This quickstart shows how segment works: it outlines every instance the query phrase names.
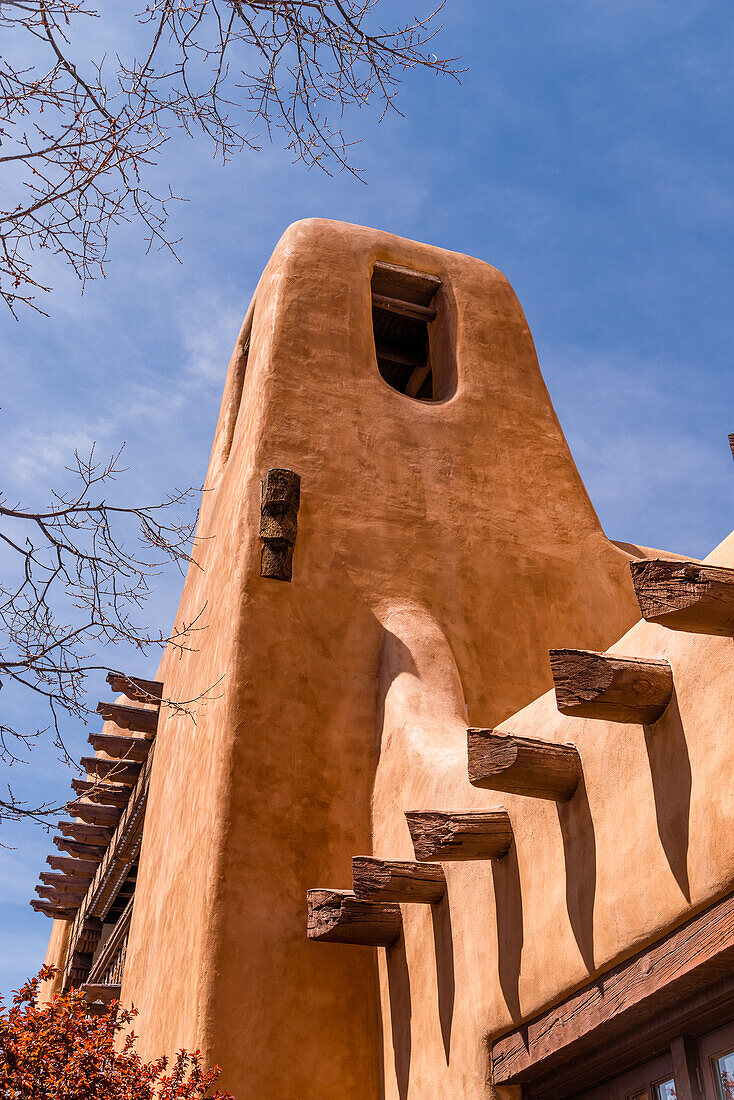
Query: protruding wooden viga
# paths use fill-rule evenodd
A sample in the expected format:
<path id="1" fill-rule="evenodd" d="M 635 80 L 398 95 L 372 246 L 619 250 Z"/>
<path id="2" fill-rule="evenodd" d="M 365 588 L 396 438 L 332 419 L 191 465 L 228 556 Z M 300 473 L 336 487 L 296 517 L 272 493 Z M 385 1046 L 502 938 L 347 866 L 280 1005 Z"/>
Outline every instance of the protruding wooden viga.
<path id="1" fill-rule="evenodd" d="M 646 620 L 677 630 L 721 636 L 734 636 L 734 569 L 695 563 L 664 560 L 631 561 L 630 566 L 634 588 L 642 615 Z"/>
<path id="2" fill-rule="evenodd" d="M 101 984 L 85 983 L 81 988 L 90 1004 L 97 1003 L 101 1003 L 107 1005 L 120 999 L 121 985 L 117 984 Z"/>
<path id="3" fill-rule="evenodd" d="M 128 761 L 117 759 L 104 759 L 100 757 L 94 757 L 84 756 L 80 762 L 82 767 L 88 775 L 95 775 L 110 782 L 131 786 L 136 783 L 140 773 L 141 761 Z"/>
<path id="4" fill-rule="evenodd" d="M 416 859 L 420 861 L 447 860 L 481 860 L 501 858 L 507 854 L 512 841 L 512 831 L 509 816 L 504 808 L 486 811 L 406 811 L 405 815 L 413 843 Z"/>
<path id="5" fill-rule="evenodd" d="M 358 899 L 367 901 L 437 903 L 444 897 L 446 890 L 446 880 L 442 867 L 419 862 L 388 860 L 367 856 L 354 856 L 352 862 L 354 893 Z"/>
<path id="6" fill-rule="evenodd" d="M 673 677 L 671 668 L 667 661 L 620 656 L 581 650 L 560 649 L 549 651 L 558 709 L 566 715 L 607 720 L 623 723 L 652 724 L 661 717 L 672 697 L 673 689 Z"/>
<path id="7" fill-rule="evenodd" d="M 74 857 L 99 861 L 103 858 L 106 848 L 102 846 L 84 843 L 62 836 L 56 836 L 52 838 L 56 847 Z"/>
<path id="8" fill-rule="evenodd" d="M 498 733 L 492 729 L 468 729 L 468 767 L 470 783 L 478 787 L 516 794 L 558 801 L 566 801 L 572 797 L 581 779 L 581 763 L 577 749 L 572 745 L 560 744 Z"/>
<path id="9" fill-rule="evenodd" d="M 125 807 L 129 800 L 132 789 L 128 786 L 120 785 L 98 781 L 93 781 L 73 779 L 71 783 L 72 788 L 77 795 L 87 797 L 92 801 L 100 804 L 121 807 Z"/>
<path id="10" fill-rule="evenodd" d="M 32 898 L 29 904 L 36 912 L 40 912 L 52 919 L 68 921 L 72 921 L 75 917 L 78 906 L 74 907 L 68 906 L 64 907 L 48 901 Z"/>
<path id="11" fill-rule="evenodd" d="M 90 734 L 87 739 L 95 750 L 105 752 L 110 756 L 135 762 L 145 761 L 151 748 L 151 742 L 143 737 L 137 737 L 121 734 L 109 734 L 101 732 Z"/>
<path id="12" fill-rule="evenodd" d="M 138 677 L 129 676 L 123 673 L 110 671 L 106 678 L 113 691 L 133 701 L 157 704 L 161 702 L 163 691 L 163 682 L 145 679 Z"/>
<path id="13" fill-rule="evenodd" d="M 400 909 L 398 905 L 367 902 L 357 899 L 353 892 L 344 890 L 312 889 L 307 892 L 308 915 L 307 936 L 313 940 L 369 946 L 389 946 L 395 943 L 400 934 L 402 925 Z"/>
<path id="14" fill-rule="evenodd" d="M 151 736 L 156 733 L 159 714 L 159 710 L 146 709 L 142 707 L 136 707 L 100 701 L 97 706 L 97 711 L 105 721 L 111 721 L 123 729 L 141 733 Z"/>
<path id="15" fill-rule="evenodd" d="M 73 821 L 62 820 L 57 823 L 57 827 L 63 836 L 71 838 L 81 844 L 106 847 L 113 835 L 114 829 L 108 826 L 89 824 Z"/>
<path id="16" fill-rule="evenodd" d="M 88 877 L 76 877 L 58 872 L 41 872 L 38 877 L 43 884 L 53 887 L 61 892 L 68 893 L 75 893 L 80 890 L 84 892 L 88 889 L 91 879 Z"/>
<path id="17" fill-rule="evenodd" d="M 80 905 L 85 895 L 86 891 L 81 890 L 74 892 L 63 892 L 52 886 L 40 885 L 36 885 L 35 892 L 44 900 L 49 901 L 62 907 L 67 907 L 72 904 L 76 905 Z"/>
<path id="18" fill-rule="evenodd" d="M 48 855 L 45 862 L 50 866 L 52 870 L 59 871 L 72 876 L 85 877 L 92 878 L 98 869 L 99 864 L 97 860 L 83 859 L 77 859 L 63 856 L 53 855 Z"/>
<path id="19" fill-rule="evenodd" d="M 105 806 L 96 803 L 81 801 L 75 801 L 67 804 L 67 809 L 69 813 L 86 823 L 107 826 L 116 826 L 123 812 L 119 807 Z"/>

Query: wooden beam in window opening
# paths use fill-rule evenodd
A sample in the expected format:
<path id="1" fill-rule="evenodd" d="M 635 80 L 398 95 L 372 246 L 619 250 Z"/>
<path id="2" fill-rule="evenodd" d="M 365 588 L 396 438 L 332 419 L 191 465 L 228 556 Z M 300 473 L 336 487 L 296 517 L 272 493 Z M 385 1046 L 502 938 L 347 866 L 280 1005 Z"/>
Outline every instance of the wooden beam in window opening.
<path id="1" fill-rule="evenodd" d="M 101 715 L 105 721 L 111 721 L 123 729 L 141 733 L 151 736 L 156 733 L 159 715 L 158 710 L 153 710 L 100 701 L 97 706 L 97 713 Z"/>
<path id="2" fill-rule="evenodd" d="M 411 302 L 379 294 L 373 292 L 372 297 L 373 306 L 399 315 L 427 321 L 435 320 L 436 315 L 436 309 Z"/>
<path id="3" fill-rule="evenodd" d="M 446 890 L 446 881 L 443 868 L 438 865 L 409 861 L 386 860 L 367 856 L 355 856 L 352 860 L 354 894 L 360 900 L 379 902 L 410 902 L 435 904 L 444 897 Z"/>
<path id="4" fill-rule="evenodd" d="M 424 356 L 411 354 L 396 347 L 385 344 L 376 343 L 378 358 L 389 363 L 410 368 L 414 371 L 418 370 L 422 370 L 426 368 Z"/>
<path id="5" fill-rule="evenodd" d="M 734 636 L 734 569 L 695 563 L 664 560 L 631 561 L 630 568 L 634 587 L 640 609 L 645 620 L 676 630 L 730 637 Z"/>
<path id="6" fill-rule="evenodd" d="M 558 649 L 550 651 L 550 661 L 559 712 L 572 716 L 599 719 L 623 723 L 652 724 L 662 716 L 673 694 L 673 672 L 667 661 L 619 656 L 583 650 Z"/>
<path id="7" fill-rule="evenodd" d="M 478 860 L 499 859 L 507 855 L 512 841 L 512 831 L 509 816 L 504 808 L 486 811 L 449 812 L 437 811 L 424 812 L 406 811 L 405 815 L 413 843 L 416 859 L 420 861 L 447 860 Z"/>
<path id="8" fill-rule="evenodd" d="M 581 778 L 581 764 L 577 749 L 572 745 L 560 744 L 499 733 L 492 729 L 468 729 L 468 769 L 470 782 L 478 787 L 516 794 L 558 801 L 567 801 L 574 795 Z"/>
<path id="9" fill-rule="evenodd" d="M 308 938 L 317 941 L 369 946 L 389 946 L 395 943 L 400 934 L 402 925 L 400 906 L 391 904 L 380 904 L 358 900 L 352 892 L 344 890 L 311 889 L 307 893 L 308 916 L 307 931 Z"/>
<path id="10" fill-rule="evenodd" d="M 392 388 L 409 397 L 420 400 L 431 400 L 435 398 L 428 325 L 435 320 L 438 311 L 430 304 L 441 284 L 439 277 L 397 266 L 378 262 L 374 266 L 371 284 L 371 300 L 376 359 L 381 376 Z"/>
<path id="11" fill-rule="evenodd" d="M 378 260 L 374 264 L 371 282 L 372 293 L 386 296 L 428 307 L 441 285 L 441 279 L 436 275 L 411 268 Z"/>
<path id="12" fill-rule="evenodd" d="M 158 705 L 162 699 L 163 689 L 163 682 L 130 676 L 119 672 L 110 671 L 106 678 L 113 691 L 124 696 L 135 702 L 151 703 Z"/>

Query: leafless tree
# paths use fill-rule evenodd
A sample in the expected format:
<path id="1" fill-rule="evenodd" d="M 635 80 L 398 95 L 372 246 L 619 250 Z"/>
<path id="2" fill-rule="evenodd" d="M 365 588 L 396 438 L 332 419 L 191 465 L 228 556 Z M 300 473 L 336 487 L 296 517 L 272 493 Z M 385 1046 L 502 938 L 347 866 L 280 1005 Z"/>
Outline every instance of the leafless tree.
<path id="1" fill-rule="evenodd" d="M 111 229 L 126 220 L 141 223 L 148 246 L 175 249 L 166 229 L 172 190 L 161 192 L 151 182 L 166 144 L 178 130 L 205 142 L 223 161 L 263 140 L 277 140 L 308 166 L 343 169 L 358 175 L 344 121 L 350 111 L 377 102 L 382 113 L 393 108 L 402 74 L 416 67 L 456 76 L 455 59 L 441 59 L 430 51 L 443 4 L 416 20 L 388 27 L 381 25 L 378 10 L 389 12 L 393 0 L 151 0 L 141 12 L 108 3 L 96 11 L 89 0 L 0 0 L 0 160 L 3 198 L 0 209 L 0 294 L 14 315 L 24 305 L 43 312 L 37 296 L 50 290 L 41 259 L 48 253 L 69 264 L 82 283 L 104 272 Z M 194 526 L 175 514 L 189 500 L 189 489 L 152 506 L 126 507 L 107 502 L 106 494 L 120 471 L 119 456 L 102 464 L 93 456 L 74 460 L 75 490 L 52 495 L 49 506 L 38 511 L 0 497 L 0 680 L 45 701 L 50 729 L 61 755 L 71 762 L 62 737 L 60 718 L 87 716 L 85 677 L 98 667 L 101 647 L 116 643 L 139 647 L 188 646 L 203 622 L 180 623 L 171 637 L 152 633 L 137 623 L 152 577 L 164 562 L 188 563 Z M 0 724 L 0 761 L 12 766 L 45 730 L 27 731 L 16 724 Z M 0 819 L 31 817 L 44 822 L 57 806 L 20 801 L 11 790 L 0 801 Z M 123 25 L 125 45 L 104 49 Z M 134 526 L 138 542 L 134 553 L 128 549 Z"/>
<path id="2" fill-rule="evenodd" d="M 224 161 L 246 146 L 254 150 L 263 137 L 281 140 L 296 159 L 328 169 L 330 165 L 358 173 L 351 160 L 351 144 L 343 129 L 344 113 L 376 101 L 383 112 L 392 107 L 403 72 L 419 67 L 456 76 L 455 59 L 438 58 L 431 50 L 442 5 L 418 19 L 389 28 L 380 24 L 377 9 L 390 11 L 390 0 L 150 0 L 142 13 L 126 16 L 115 6 L 114 20 L 131 19 L 138 48 L 129 58 L 121 52 L 99 57 L 88 44 L 90 21 L 102 36 L 111 20 L 111 5 L 97 13 L 86 0 L 1 0 L 0 19 L 3 47 L 0 59 L 0 164 L 5 170 L 3 194 L 9 197 L 0 213 L 0 293 L 13 312 L 23 303 L 38 309 L 37 292 L 50 290 L 35 261 L 43 250 L 64 258 L 82 282 L 104 271 L 110 228 L 124 221 L 141 221 L 149 247 L 174 248 L 165 231 L 172 191 L 160 192 L 148 184 L 163 147 L 177 128 L 204 138 Z"/>
<path id="3" fill-rule="evenodd" d="M 0 558 L 4 580 L 0 584 L 0 687 L 16 685 L 46 705 L 50 732 L 63 759 L 74 765 L 64 743 L 58 720 L 65 715 L 84 719 L 87 714 L 85 683 L 88 673 L 102 668 L 96 655 L 108 644 L 131 645 L 143 651 L 168 645 L 190 648 L 203 622 L 180 623 L 170 636 L 150 631 L 135 621 L 150 591 L 150 581 L 164 563 L 175 562 L 183 570 L 190 558 L 195 523 L 178 515 L 181 508 L 190 513 L 191 490 L 173 493 L 166 501 L 146 507 L 127 507 L 107 502 L 105 494 L 122 471 L 119 453 L 106 463 L 95 460 L 94 451 L 87 460 L 75 455 L 72 490 L 52 497 L 49 507 L 35 511 L 0 496 Z M 28 731 L 15 725 L 0 724 L 0 761 L 9 766 L 19 762 L 45 730 Z M 41 823 L 60 808 L 49 802 L 33 805 L 17 797 L 10 786 L 0 801 L 0 820 L 32 817 Z M 138 543 L 133 551 L 127 548 L 131 537 Z M 187 700 L 173 703 L 185 709 Z"/>

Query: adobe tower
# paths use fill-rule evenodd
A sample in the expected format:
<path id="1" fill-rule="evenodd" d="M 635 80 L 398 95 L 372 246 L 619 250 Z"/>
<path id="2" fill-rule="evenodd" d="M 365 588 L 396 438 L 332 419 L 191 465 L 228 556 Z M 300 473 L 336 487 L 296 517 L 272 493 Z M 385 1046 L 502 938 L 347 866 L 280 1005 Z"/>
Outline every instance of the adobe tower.
<path id="1" fill-rule="evenodd" d="M 287 229 L 261 277 L 231 358 L 201 508 L 196 566 L 188 571 L 175 624 L 204 624 L 191 651 L 168 650 L 153 680 L 111 674 L 118 702 L 100 705 L 105 729 L 90 738 L 97 754 L 85 760 L 90 785 L 61 828 L 56 874 L 35 906 L 55 918 L 48 960 L 60 966 L 65 984 L 85 984 L 90 999 L 117 997 L 138 1007 L 141 1055 L 198 1047 L 240 1100 L 425 1100 L 490 1097 L 508 1085 L 545 1098 L 628 1095 L 618 1076 L 657 1059 L 639 1089 L 675 1080 L 679 1100 L 722 1100 L 697 1040 L 733 1017 L 734 788 L 730 781 L 734 655 L 734 542 L 724 543 L 705 566 L 606 538 L 574 463 L 543 382 L 527 321 L 506 278 L 479 260 L 353 225 L 309 219 Z M 195 725 L 173 702 L 198 698 Z"/>

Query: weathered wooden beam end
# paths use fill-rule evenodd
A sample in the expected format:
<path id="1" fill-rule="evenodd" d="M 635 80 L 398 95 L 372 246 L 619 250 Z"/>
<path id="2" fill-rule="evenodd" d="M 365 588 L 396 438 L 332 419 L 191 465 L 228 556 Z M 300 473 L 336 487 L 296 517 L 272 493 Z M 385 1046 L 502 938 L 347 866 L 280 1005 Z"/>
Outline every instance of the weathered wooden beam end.
<path id="1" fill-rule="evenodd" d="M 368 856 L 354 856 L 352 862 L 354 895 L 360 900 L 379 902 L 401 902 L 434 904 L 442 900 L 446 891 L 446 880 L 442 866 L 410 861 L 386 860 Z"/>
<path id="2" fill-rule="evenodd" d="M 400 936 L 402 925 L 401 911 L 398 905 L 373 903 L 357 899 L 353 892 L 344 890 L 312 889 L 307 892 L 308 915 L 307 934 L 310 940 L 368 946 L 392 946 Z"/>
<path id="3" fill-rule="evenodd" d="M 405 815 L 413 843 L 416 859 L 420 861 L 478 860 L 501 859 L 508 853 L 512 840 L 512 831 L 509 816 L 504 808 L 486 811 L 449 812 L 445 811 L 406 811 Z"/>
<path id="4" fill-rule="evenodd" d="M 582 774 L 580 758 L 577 750 L 573 745 L 559 744 L 497 732 L 491 729 L 470 728 L 467 733 L 469 781 L 475 786 L 503 792 L 563 802 L 570 799 L 578 787 Z"/>
<path id="5" fill-rule="evenodd" d="M 95 751 L 106 752 L 109 756 L 133 762 L 142 762 L 146 760 L 151 747 L 151 742 L 143 737 L 137 737 L 121 734 L 111 734 L 101 732 L 89 734 L 88 741 Z"/>
<path id="6" fill-rule="evenodd" d="M 559 712 L 570 716 L 599 719 L 623 723 L 652 724 L 662 716 L 673 695 L 673 676 L 671 666 L 665 661 L 612 655 L 584 650 L 559 649 L 550 651 L 550 661 Z"/>
<path id="7" fill-rule="evenodd" d="M 84 993 L 87 1001 L 90 1006 L 96 1003 L 100 1003 L 106 1006 L 120 999 L 121 985 L 85 983 L 79 986 Z"/>
<path id="8" fill-rule="evenodd" d="M 77 795 L 87 797 L 93 802 L 104 805 L 110 805 L 123 808 L 127 805 L 132 789 L 128 786 L 106 783 L 99 780 L 95 781 L 72 779 L 71 786 Z"/>
<path id="9" fill-rule="evenodd" d="M 105 847 L 92 844 L 83 843 L 63 836 L 54 836 L 53 842 L 58 849 L 71 855 L 78 858 L 94 860 L 100 862 L 104 856 L 106 849 Z"/>
<path id="10" fill-rule="evenodd" d="M 40 872 L 39 877 L 41 883 L 53 887 L 61 892 L 70 893 L 86 892 L 89 886 L 91 879 L 87 877 L 77 877 L 61 872 Z"/>
<path id="11" fill-rule="evenodd" d="M 45 861 L 52 870 L 59 871 L 72 876 L 76 876 L 90 880 L 94 877 L 99 865 L 98 861 L 86 859 L 77 859 L 63 856 L 53 855 L 48 855 Z"/>
<path id="12" fill-rule="evenodd" d="M 130 676 L 120 672 L 110 671 L 105 679 L 115 693 L 123 695 L 132 701 L 156 704 L 160 703 L 163 693 L 163 682 Z"/>
<path id="13" fill-rule="evenodd" d="M 122 729 L 142 733 L 148 736 L 152 736 L 156 733 L 159 716 L 159 711 L 150 709 L 100 701 L 96 709 L 105 721 L 113 722 Z"/>
<path id="14" fill-rule="evenodd" d="M 86 823 L 107 826 L 117 826 L 123 811 L 119 807 L 105 806 L 96 803 L 79 800 L 68 803 L 66 807 L 69 813 Z"/>
<path id="15" fill-rule="evenodd" d="M 734 569 L 695 563 L 664 560 L 649 560 L 630 562 L 633 585 L 641 613 L 645 620 L 676 630 L 729 637 L 734 637 Z"/>
<path id="16" fill-rule="evenodd" d="M 65 893 L 51 886 L 37 885 L 34 891 L 43 899 L 62 908 L 67 908 L 72 905 L 79 906 L 84 898 L 84 893 L 80 892 L 74 893 L 69 892 Z"/>
<path id="17" fill-rule="evenodd" d="M 297 519 L 300 502 L 300 476 L 290 469 L 270 469 L 262 481 L 261 498 L 261 512 L 259 532 L 262 543 L 260 575 L 264 577 L 290 582 L 292 578 L 292 565 L 297 532 Z"/>
<path id="18" fill-rule="evenodd" d="M 62 820 L 57 823 L 57 827 L 64 837 L 69 837 L 80 844 L 106 847 L 112 838 L 114 831 L 112 827 L 98 825 L 84 824 L 80 822 Z"/>
<path id="19" fill-rule="evenodd" d="M 141 761 L 128 761 L 117 759 L 105 759 L 94 756 L 86 756 L 81 758 L 80 763 L 87 775 L 93 775 L 111 782 L 130 786 L 134 786 L 140 774 Z M 150 744 L 146 740 L 144 744 Z"/>
<path id="20" fill-rule="evenodd" d="M 70 907 L 61 907 L 50 902 L 32 898 L 29 904 L 35 911 L 43 914 L 52 919 L 68 921 L 73 921 L 76 914 L 76 908 Z"/>

